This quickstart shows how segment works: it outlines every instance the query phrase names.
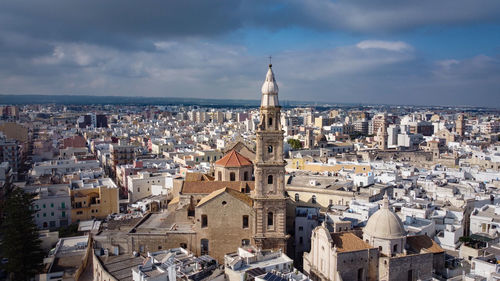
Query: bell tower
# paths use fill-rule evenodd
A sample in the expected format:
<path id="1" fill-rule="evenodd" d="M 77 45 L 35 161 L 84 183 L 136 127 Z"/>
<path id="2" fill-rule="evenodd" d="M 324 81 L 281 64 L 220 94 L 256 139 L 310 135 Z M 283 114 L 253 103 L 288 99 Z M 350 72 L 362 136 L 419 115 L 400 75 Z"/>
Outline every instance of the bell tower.
<path id="1" fill-rule="evenodd" d="M 279 249 L 286 250 L 286 242 L 287 238 L 286 229 L 286 206 L 284 182 L 285 170 L 286 163 L 283 158 L 283 131 L 280 122 L 280 112 L 281 108 L 278 101 L 278 87 L 270 63 L 264 84 L 262 86 L 262 96 L 260 110 L 260 122 L 256 131 L 256 156 L 254 165 L 255 183 L 255 189 L 253 195 L 256 221 L 253 240 L 256 246 L 266 249 Z"/>

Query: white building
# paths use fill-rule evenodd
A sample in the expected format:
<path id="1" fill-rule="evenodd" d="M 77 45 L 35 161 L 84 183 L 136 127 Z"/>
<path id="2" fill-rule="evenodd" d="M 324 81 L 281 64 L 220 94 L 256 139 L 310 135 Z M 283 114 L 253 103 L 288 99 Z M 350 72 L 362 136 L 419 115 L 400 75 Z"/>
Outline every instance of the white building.
<path id="1" fill-rule="evenodd" d="M 58 160 L 54 160 L 36 163 L 34 165 L 31 171 L 31 175 L 35 177 L 46 175 L 52 175 L 57 174 L 62 175 L 83 170 L 87 170 L 96 169 L 100 167 L 99 161 L 95 160 L 78 161 L 75 157 L 74 159 Z"/>
<path id="2" fill-rule="evenodd" d="M 129 199 L 129 202 L 134 202 L 143 198 L 153 195 L 167 195 L 172 190 L 173 186 L 173 180 L 172 176 L 168 173 L 160 173 L 140 172 L 136 175 L 127 176 L 127 183 Z"/>
<path id="3" fill-rule="evenodd" d="M 470 234 L 481 233 L 486 234 L 492 237 L 498 237 L 500 234 L 500 205 L 486 205 L 482 207 L 474 209 L 470 217 Z"/>
<path id="4" fill-rule="evenodd" d="M 71 199 L 69 187 L 67 184 L 59 184 L 61 185 L 43 186 L 28 186 L 23 189 L 28 192 L 37 194 L 33 202 L 33 208 L 37 211 L 34 217 L 35 223 L 39 229 L 57 228 L 63 226 L 67 226 L 71 220 L 70 216 L 71 214 Z"/>
<path id="5" fill-rule="evenodd" d="M 486 278 L 482 280 L 493 281 L 500 281 L 500 263 L 497 262 L 496 258 L 492 255 L 489 256 L 473 258 L 471 261 L 471 272 L 466 277 L 472 278 L 469 280 L 480 280 L 483 278 Z M 476 278 L 481 276 L 482 278 Z"/>
<path id="6" fill-rule="evenodd" d="M 278 271 L 282 273 L 287 273 L 294 272 L 293 264 L 293 260 L 291 259 L 285 254 L 280 251 L 264 250 L 257 249 L 253 247 L 247 247 L 243 248 L 238 248 L 237 252 L 225 255 L 224 259 L 225 265 L 225 274 L 229 281 L 245 281 L 245 276 L 248 270 L 259 268 L 265 271 L 265 272 Z"/>
<path id="7" fill-rule="evenodd" d="M 355 222 L 353 224 L 354 226 L 359 225 L 363 225 L 369 218 L 374 213 L 379 210 L 379 204 L 375 203 L 364 202 L 353 200 L 349 204 L 349 209 L 342 214 L 344 218 L 350 219 Z"/>

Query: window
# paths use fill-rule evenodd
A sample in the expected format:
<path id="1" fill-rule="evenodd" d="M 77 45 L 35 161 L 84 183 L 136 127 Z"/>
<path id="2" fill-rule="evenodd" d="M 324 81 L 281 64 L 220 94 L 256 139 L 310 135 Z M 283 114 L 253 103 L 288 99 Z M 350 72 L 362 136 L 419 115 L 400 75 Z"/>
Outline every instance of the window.
<path id="1" fill-rule="evenodd" d="M 43 204 L 43 208 L 46 208 L 46 204 Z"/>
<path id="2" fill-rule="evenodd" d="M 61 204 L 61 208 L 64 209 L 65 209 L 65 202 L 62 202 Z"/>
<path id="3" fill-rule="evenodd" d="M 359 268 L 361 269 L 358 269 L 358 281 L 360 281 L 364 280 L 363 275 L 364 275 L 363 272 L 364 274 L 363 270 L 364 272 L 363 268 Z"/>
<path id="4" fill-rule="evenodd" d="M 203 228 L 208 226 L 208 220 L 207 215 L 202 215 L 201 218 L 201 227 Z"/>
<path id="5" fill-rule="evenodd" d="M 314 205 L 315 204 L 317 203 L 316 199 L 316 195 L 313 195 L 311 201 Z"/>
<path id="6" fill-rule="evenodd" d="M 51 212 L 51 216 L 54 216 L 54 212 Z"/>
<path id="7" fill-rule="evenodd" d="M 273 151 L 273 146 L 269 145 L 268 148 L 268 153 L 272 153 Z"/>
<path id="8" fill-rule="evenodd" d="M 64 218 L 66 215 L 65 211 L 62 211 L 61 216 Z"/>
<path id="9" fill-rule="evenodd" d="M 250 240 L 248 239 L 243 239 L 242 242 L 242 246 L 246 246 L 250 245 Z"/>
<path id="10" fill-rule="evenodd" d="M 303 231 L 303 227 L 301 226 L 299 226 L 298 229 L 298 231 Z"/>
<path id="11" fill-rule="evenodd" d="M 273 118 L 271 117 L 269 117 L 268 122 L 269 126 L 272 126 L 273 122 Z"/>
<path id="12" fill-rule="evenodd" d="M 393 247 L 393 251 L 395 254 L 398 250 L 398 246 L 396 243 Z"/>
<path id="13" fill-rule="evenodd" d="M 268 177 L 268 184 L 273 184 L 273 177 L 274 176 L 270 175 Z"/>
<path id="14" fill-rule="evenodd" d="M 230 174 L 230 181 L 235 181 L 235 174 L 236 173 L 232 172 Z"/>
<path id="15" fill-rule="evenodd" d="M 207 239 L 201 239 L 200 243 L 201 255 L 207 255 L 209 252 L 209 240 Z"/>
<path id="16" fill-rule="evenodd" d="M 246 181 L 248 181 L 248 172 L 246 171 L 245 170 L 243 180 Z"/>
<path id="17" fill-rule="evenodd" d="M 184 249 L 188 248 L 187 247 L 187 244 L 185 243 L 180 243 L 180 247 Z"/>
<path id="18" fill-rule="evenodd" d="M 297 193 L 295 193 L 295 201 L 298 202 L 299 200 L 299 194 Z"/>
<path id="19" fill-rule="evenodd" d="M 248 215 L 243 215 L 242 222 L 242 227 L 244 228 L 248 228 L 249 226 L 249 219 Z"/>
<path id="20" fill-rule="evenodd" d="M 43 213 L 43 217 L 46 217 L 46 213 Z"/>
<path id="21" fill-rule="evenodd" d="M 222 173 L 220 170 L 218 173 L 218 180 L 221 181 L 222 181 Z"/>
<path id="22" fill-rule="evenodd" d="M 273 216 L 273 212 L 269 212 L 268 214 L 267 223 L 268 226 L 273 226 L 273 222 L 274 218 Z"/>
<path id="23" fill-rule="evenodd" d="M 299 237 L 299 244 L 303 244 L 303 237 Z"/>
<path id="24" fill-rule="evenodd" d="M 50 207 L 53 208 L 54 206 L 53 202 L 52 204 L 51 202 Z"/>

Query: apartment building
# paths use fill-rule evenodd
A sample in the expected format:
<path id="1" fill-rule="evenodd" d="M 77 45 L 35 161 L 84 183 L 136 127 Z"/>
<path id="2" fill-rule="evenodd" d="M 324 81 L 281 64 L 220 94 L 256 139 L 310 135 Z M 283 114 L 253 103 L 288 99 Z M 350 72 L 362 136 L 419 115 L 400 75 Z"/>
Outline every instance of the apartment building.
<path id="1" fill-rule="evenodd" d="M 71 203 L 71 214 L 72 222 L 76 222 L 93 219 L 101 219 L 105 218 L 110 214 L 119 212 L 119 190 L 116 184 L 109 178 L 105 178 L 101 179 L 91 179 L 71 181 L 70 185 Z"/>

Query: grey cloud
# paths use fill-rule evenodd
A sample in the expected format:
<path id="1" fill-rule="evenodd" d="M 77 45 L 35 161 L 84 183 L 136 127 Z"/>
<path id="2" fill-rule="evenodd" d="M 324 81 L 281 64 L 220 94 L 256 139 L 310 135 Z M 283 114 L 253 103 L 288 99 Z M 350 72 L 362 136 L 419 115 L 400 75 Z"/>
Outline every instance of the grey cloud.
<path id="1" fill-rule="evenodd" d="M 157 52 L 123 51 L 110 47 L 85 44 L 62 43 L 57 46 L 55 52 L 40 58 L 25 60 L 25 67 L 31 68 L 32 74 L 0 72 L 0 93 L 89 94 L 106 95 L 171 96 L 244 99 L 259 99 L 259 90 L 266 71 L 266 59 L 253 56 L 242 46 L 192 40 L 156 41 Z M 468 59 L 432 62 L 420 58 L 417 51 L 411 47 L 395 50 L 372 48 L 360 48 L 355 45 L 346 46 L 314 52 L 303 51 L 285 52 L 275 55 L 274 68 L 280 88 L 280 99 L 332 102 L 394 103 L 399 104 L 458 104 L 489 105 L 500 104 L 500 96 L 494 94 L 500 87 L 500 62 L 497 57 L 479 56 Z M 48 69 L 50 74 L 38 74 Z"/>
<path id="2" fill-rule="evenodd" d="M 160 40 L 171 40 L 177 38 L 204 37 L 211 38 L 245 27 L 261 27 L 273 30 L 294 26 L 323 30 L 339 30 L 370 33 L 391 32 L 431 25 L 498 22 L 500 17 L 500 0 L 433 0 L 411 1 L 389 0 L 362 0 L 358 1 L 346 0 L 280 0 L 276 1 L 258 0 L 223 0 L 209 1 L 201 0 L 179 1 L 87 0 L 68 1 L 64 0 L 33 1 L 27 0 L 4 0 L 0 12 L 0 24 L 4 31 L 21 34 L 42 40 L 98 44 L 123 49 L 154 51 L 155 47 L 152 42 Z"/>

